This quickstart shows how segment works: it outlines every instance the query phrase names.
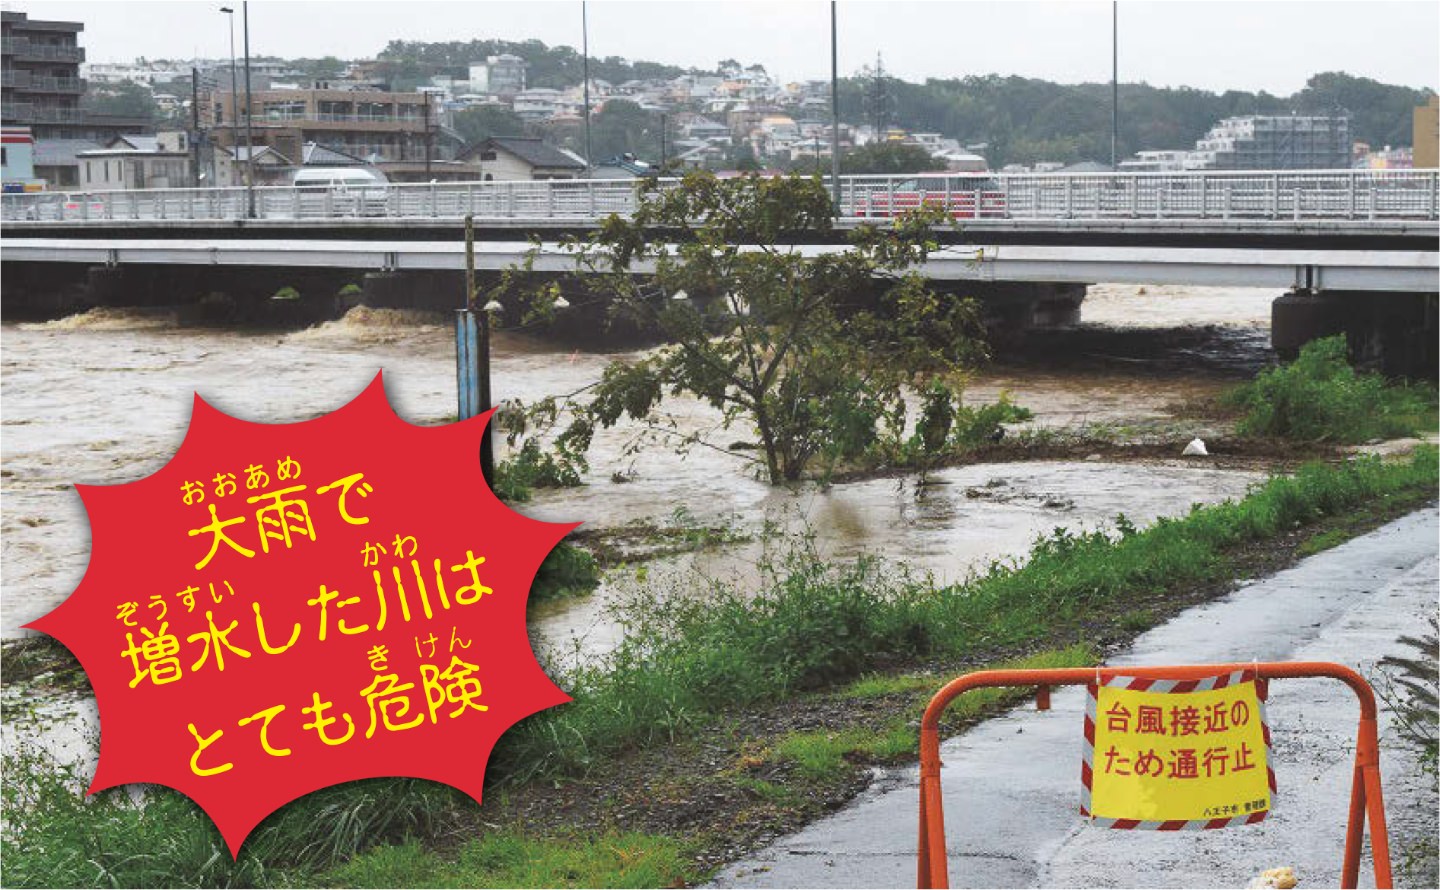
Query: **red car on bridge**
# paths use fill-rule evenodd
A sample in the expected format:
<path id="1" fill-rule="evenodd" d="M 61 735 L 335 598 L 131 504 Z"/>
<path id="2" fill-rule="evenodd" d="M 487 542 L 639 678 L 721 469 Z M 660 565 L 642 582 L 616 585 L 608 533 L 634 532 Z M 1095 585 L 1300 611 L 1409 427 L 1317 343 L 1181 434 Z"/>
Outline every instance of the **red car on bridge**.
<path id="1" fill-rule="evenodd" d="M 923 208 L 942 208 L 955 218 L 993 218 L 1006 216 L 1006 192 L 993 176 L 982 174 L 923 174 L 904 177 L 857 177 L 846 185 L 851 194 L 849 203 L 852 217 L 891 217 Z"/>

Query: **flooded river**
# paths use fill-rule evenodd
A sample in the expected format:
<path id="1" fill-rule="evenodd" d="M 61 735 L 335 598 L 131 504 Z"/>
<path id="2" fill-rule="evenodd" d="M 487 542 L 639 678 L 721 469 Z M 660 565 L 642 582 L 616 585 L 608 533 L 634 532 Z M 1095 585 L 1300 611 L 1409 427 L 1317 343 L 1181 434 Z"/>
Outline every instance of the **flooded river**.
<path id="1" fill-rule="evenodd" d="M 7 638 L 26 634 L 19 626 L 45 613 L 73 590 L 87 565 L 89 528 L 73 483 L 116 484 L 139 479 L 162 466 L 183 439 L 194 391 L 225 412 L 260 422 L 293 422 L 333 410 L 348 401 L 384 368 L 390 399 L 401 416 L 415 423 L 440 423 L 455 413 L 453 338 L 442 317 L 358 308 L 342 320 L 289 334 L 182 328 L 167 314 L 105 309 L 47 323 L 5 324 L 0 332 L 3 397 L 0 480 L 3 538 L 3 601 L 0 630 Z M 752 580 L 756 559 L 774 537 L 766 528 L 812 532 L 822 553 L 837 556 L 877 553 L 950 581 L 991 560 L 1022 555 L 1036 536 L 1058 526 L 1095 526 L 1123 512 L 1137 523 L 1243 493 L 1258 476 L 1176 459 L 1149 463 L 1035 462 L 963 466 L 933 474 L 922 490 L 913 479 L 880 479 L 784 492 L 759 482 L 743 459 L 703 447 L 681 456 L 659 443 L 628 455 L 637 428 L 624 425 L 597 435 L 586 488 L 543 492 L 521 510 L 539 518 L 608 528 L 641 519 L 659 524 L 725 525 L 750 538 L 750 543 L 656 561 L 647 567 L 648 583 L 694 591 L 698 577 Z M 1035 345 L 977 374 L 967 392 L 973 401 L 989 401 L 1003 391 L 1036 413 L 1035 424 L 1054 427 L 1175 425 L 1174 406 L 1213 394 L 1263 363 L 1271 293 L 1228 289 L 1098 286 L 1085 304 L 1086 323 L 1076 332 L 1047 332 Z M 493 376 L 497 399 L 571 393 L 596 380 L 612 356 L 564 350 L 501 333 L 494 347 Z M 634 581 L 634 568 L 615 570 L 596 595 L 536 610 L 535 631 L 551 647 L 605 649 L 615 633 L 604 612 Z M 716 428 L 719 416 L 699 402 L 672 399 L 664 406 L 681 433 Z M 749 435 L 737 428 L 713 433 L 720 448 Z M 1056 343 L 1068 343 L 1069 357 L 1058 358 Z"/>

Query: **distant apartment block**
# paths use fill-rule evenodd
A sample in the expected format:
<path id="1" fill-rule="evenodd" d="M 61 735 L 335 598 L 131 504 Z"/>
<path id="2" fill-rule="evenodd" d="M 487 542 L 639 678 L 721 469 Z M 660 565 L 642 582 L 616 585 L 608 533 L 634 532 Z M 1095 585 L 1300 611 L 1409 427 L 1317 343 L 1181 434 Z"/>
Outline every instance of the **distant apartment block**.
<path id="1" fill-rule="evenodd" d="M 1118 171 L 1124 173 L 1155 172 L 1174 172 L 1184 170 L 1190 152 L 1186 150 L 1150 150 L 1137 152 L 1133 158 L 1120 162 Z"/>
<path id="2" fill-rule="evenodd" d="M 433 145 L 432 159 L 454 158 L 454 139 L 439 126 L 440 103 L 428 99 L 424 94 L 334 89 L 252 91 L 250 101 L 252 140 L 257 150 L 268 145 L 286 158 L 300 158 L 305 143 L 314 143 L 372 162 L 408 161 L 425 158 L 427 141 Z M 223 89 L 202 97 L 200 123 L 216 145 L 226 148 L 245 144 L 244 91 L 237 96 Z"/>
<path id="3" fill-rule="evenodd" d="M 524 91 L 526 87 L 526 72 L 528 65 L 523 58 L 508 53 L 488 57 L 484 63 L 474 63 L 469 66 L 469 78 L 472 90 L 484 94 L 507 96 L 513 96 Z"/>
<path id="4" fill-rule="evenodd" d="M 1199 140 L 1185 162 L 1186 170 L 1230 170 L 1346 169 L 1351 165 L 1351 140 L 1349 119 L 1345 116 L 1250 116 L 1224 119 Z"/>

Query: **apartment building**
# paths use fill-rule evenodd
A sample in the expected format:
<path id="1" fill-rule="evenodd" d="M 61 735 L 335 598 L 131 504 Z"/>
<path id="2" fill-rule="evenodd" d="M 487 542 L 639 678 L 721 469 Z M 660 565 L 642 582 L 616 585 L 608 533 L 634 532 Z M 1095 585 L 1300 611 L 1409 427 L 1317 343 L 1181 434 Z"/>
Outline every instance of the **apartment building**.
<path id="1" fill-rule="evenodd" d="M 313 143 L 369 161 L 381 162 L 424 160 L 428 143 L 433 159 L 444 160 L 454 158 L 456 137 L 440 126 L 440 104 L 422 93 L 402 93 L 331 88 L 251 91 L 251 139 L 256 149 L 267 145 L 286 158 L 300 158 L 305 144 Z M 217 146 L 227 147 L 246 144 L 244 90 L 237 96 L 222 88 L 202 98 L 200 120 Z"/>
<path id="2" fill-rule="evenodd" d="M 1349 119 L 1345 116 L 1252 116 L 1223 119 L 1197 142 L 1195 150 L 1189 153 L 1185 163 L 1186 169 L 1198 170 L 1248 169 L 1253 170 L 1324 169 L 1345 169 L 1351 165 L 1351 141 Z"/>
<path id="3" fill-rule="evenodd" d="M 79 22 L 31 20 L 25 12 L 0 11 L 0 42 L 3 46 L 3 91 L 3 121 L 5 125 L 30 126 L 36 139 L 67 137 L 66 128 L 81 126 L 85 116 L 78 105 L 85 86 L 79 75 L 79 66 L 86 55 L 78 43 L 78 33 L 85 27 Z"/>

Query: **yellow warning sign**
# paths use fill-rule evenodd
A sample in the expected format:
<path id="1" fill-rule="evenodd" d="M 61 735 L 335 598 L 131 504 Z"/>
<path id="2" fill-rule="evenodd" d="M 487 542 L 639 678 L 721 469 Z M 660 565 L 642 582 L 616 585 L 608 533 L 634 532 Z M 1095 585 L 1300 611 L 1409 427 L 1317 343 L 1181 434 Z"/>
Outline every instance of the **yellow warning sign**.
<path id="1" fill-rule="evenodd" d="M 1117 676 L 1090 690 L 1086 716 L 1086 755 L 1082 813 L 1107 827 L 1169 830 L 1224 827 L 1261 821 L 1270 810 L 1275 786 L 1269 759 L 1269 734 L 1253 675 L 1245 670 L 1224 676 L 1182 681 Z"/>

